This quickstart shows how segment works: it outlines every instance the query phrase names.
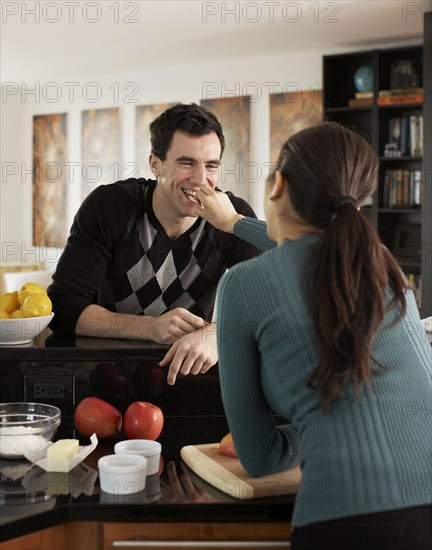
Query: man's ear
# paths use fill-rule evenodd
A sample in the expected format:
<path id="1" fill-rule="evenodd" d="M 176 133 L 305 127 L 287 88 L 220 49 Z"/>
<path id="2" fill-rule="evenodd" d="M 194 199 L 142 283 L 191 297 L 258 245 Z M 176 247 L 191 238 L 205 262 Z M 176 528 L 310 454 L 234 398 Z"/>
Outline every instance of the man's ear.
<path id="1" fill-rule="evenodd" d="M 279 199 L 285 191 L 287 183 L 286 179 L 279 170 L 276 170 L 275 173 L 274 181 L 272 185 L 271 190 L 268 196 L 269 200 L 273 201 Z"/>
<path id="2" fill-rule="evenodd" d="M 156 177 L 160 175 L 160 160 L 158 157 L 151 153 L 149 157 L 149 165 L 152 172 Z"/>

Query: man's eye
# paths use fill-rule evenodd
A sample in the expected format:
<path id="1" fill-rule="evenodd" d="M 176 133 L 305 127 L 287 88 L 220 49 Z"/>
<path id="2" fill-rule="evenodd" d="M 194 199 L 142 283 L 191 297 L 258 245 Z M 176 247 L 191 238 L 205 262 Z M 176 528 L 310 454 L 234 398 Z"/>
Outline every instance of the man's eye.
<path id="1" fill-rule="evenodd" d="M 214 173 L 218 172 L 220 165 L 218 164 L 209 164 L 211 165 L 207 165 L 206 168 L 208 173 Z"/>
<path id="2" fill-rule="evenodd" d="M 186 168 L 188 168 L 192 166 L 194 164 L 190 161 L 186 161 L 185 159 L 185 161 L 181 161 L 179 162 L 179 166 Z"/>

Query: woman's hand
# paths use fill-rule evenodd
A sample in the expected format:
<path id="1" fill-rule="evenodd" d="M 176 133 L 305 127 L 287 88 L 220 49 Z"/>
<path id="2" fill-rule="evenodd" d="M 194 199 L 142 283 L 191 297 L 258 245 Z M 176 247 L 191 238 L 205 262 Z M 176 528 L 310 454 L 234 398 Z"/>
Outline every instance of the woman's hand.
<path id="1" fill-rule="evenodd" d="M 224 193 L 211 188 L 206 185 L 197 191 L 194 198 L 189 195 L 189 199 L 196 203 L 195 214 L 201 217 L 218 229 L 228 233 L 233 233 L 233 228 L 236 222 L 245 217 L 237 213 L 233 205 L 228 196 Z"/>

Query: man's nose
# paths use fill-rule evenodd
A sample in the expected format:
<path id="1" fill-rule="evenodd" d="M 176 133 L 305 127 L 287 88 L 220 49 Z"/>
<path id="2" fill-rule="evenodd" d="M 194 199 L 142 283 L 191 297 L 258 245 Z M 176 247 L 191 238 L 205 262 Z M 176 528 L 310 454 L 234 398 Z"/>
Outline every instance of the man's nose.
<path id="1" fill-rule="evenodd" d="M 192 182 L 196 184 L 202 185 L 206 183 L 206 168 L 204 163 L 197 163 L 194 167 L 192 177 Z"/>

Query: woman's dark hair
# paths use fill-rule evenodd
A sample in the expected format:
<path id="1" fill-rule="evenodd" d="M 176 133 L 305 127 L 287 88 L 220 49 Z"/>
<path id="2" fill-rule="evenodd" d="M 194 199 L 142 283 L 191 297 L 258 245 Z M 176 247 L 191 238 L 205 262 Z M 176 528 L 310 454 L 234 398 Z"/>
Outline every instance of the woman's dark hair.
<path id="1" fill-rule="evenodd" d="M 178 103 L 164 111 L 161 115 L 152 121 L 149 126 L 151 137 L 151 152 L 162 161 L 164 161 L 171 144 L 174 133 L 179 131 L 191 136 L 199 137 L 214 132 L 218 136 L 221 146 L 221 157 L 224 150 L 225 144 L 225 140 L 221 125 L 215 115 L 205 108 L 194 103 L 188 104 L 184 104 Z"/>
<path id="2" fill-rule="evenodd" d="M 375 190 L 377 184 L 378 158 L 366 140 L 356 133 L 334 122 L 327 122 L 299 132 L 287 140 L 281 150 L 276 167 L 287 180 L 289 197 L 295 212 L 307 223 L 323 230 L 315 247 L 309 268 L 308 283 L 311 312 L 318 337 L 319 363 L 307 380 L 309 387 L 317 387 L 320 407 L 327 410 L 333 401 L 342 395 L 350 384 L 354 384 L 354 394 L 357 398 L 363 385 L 368 385 L 373 374 L 371 349 L 374 338 L 383 321 L 386 308 L 400 306 L 399 319 L 406 310 L 405 290 L 408 285 L 396 261 L 381 241 L 370 221 L 358 209 Z M 392 298 L 387 305 L 386 292 L 390 286 Z"/>

